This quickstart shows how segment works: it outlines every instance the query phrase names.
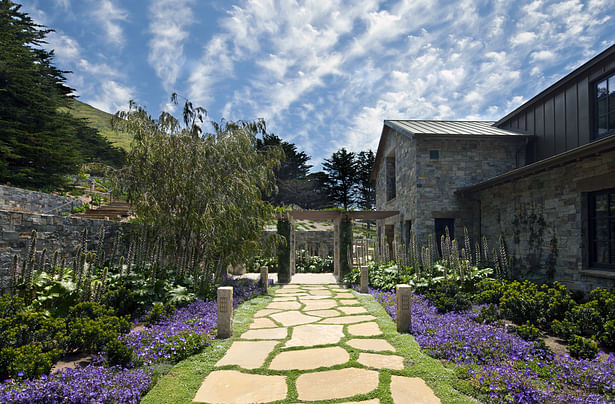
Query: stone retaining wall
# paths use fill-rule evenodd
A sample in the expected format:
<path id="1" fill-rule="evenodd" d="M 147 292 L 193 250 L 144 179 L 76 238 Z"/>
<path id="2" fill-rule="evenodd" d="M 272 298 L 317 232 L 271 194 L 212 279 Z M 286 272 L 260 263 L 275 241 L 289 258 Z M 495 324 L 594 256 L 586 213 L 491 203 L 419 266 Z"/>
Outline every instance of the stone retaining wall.
<path id="1" fill-rule="evenodd" d="M 111 253 L 112 245 L 116 232 L 120 228 L 125 235 L 138 224 L 124 223 L 67 216 L 46 215 L 33 213 L 0 210 L 0 289 L 5 290 L 8 284 L 8 279 L 10 268 L 14 254 L 24 255 L 30 242 L 32 229 L 37 231 L 37 251 L 42 251 L 45 247 L 51 257 L 55 250 L 60 250 L 64 257 L 68 259 L 75 255 L 80 245 L 84 228 L 88 229 L 88 249 L 95 250 L 97 243 L 97 235 L 103 223 L 105 227 L 105 250 L 107 255 Z"/>
<path id="2" fill-rule="evenodd" d="M 56 214 L 63 212 L 68 212 L 72 207 L 76 207 L 82 205 L 78 199 L 46 193 L 27 190 L 24 189 L 0 185 L 0 210 L 5 210 L 27 212 L 37 213 Z"/>

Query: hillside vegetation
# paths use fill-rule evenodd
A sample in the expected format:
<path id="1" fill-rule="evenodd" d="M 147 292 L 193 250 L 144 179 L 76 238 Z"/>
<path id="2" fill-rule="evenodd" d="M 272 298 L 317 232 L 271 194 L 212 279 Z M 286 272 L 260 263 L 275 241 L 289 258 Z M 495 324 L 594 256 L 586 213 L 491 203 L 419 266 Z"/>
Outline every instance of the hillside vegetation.
<path id="1" fill-rule="evenodd" d="M 111 123 L 111 119 L 113 115 L 95 108 L 83 102 L 76 100 L 72 100 L 70 109 L 64 109 L 69 111 L 74 117 L 86 119 L 94 129 L 98 129 L 99 133 L 114 145 L 128 151 L 132 140 L 132 136 L 126 133 L 112 130 Z"/>

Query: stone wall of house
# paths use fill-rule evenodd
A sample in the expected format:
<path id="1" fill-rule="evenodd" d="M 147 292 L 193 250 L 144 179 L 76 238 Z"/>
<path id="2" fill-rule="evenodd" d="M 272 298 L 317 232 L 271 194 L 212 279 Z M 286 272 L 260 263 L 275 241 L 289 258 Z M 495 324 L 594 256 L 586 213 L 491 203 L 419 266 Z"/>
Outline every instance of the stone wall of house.
<path id="1" fill-rule="evenodd" d="M 125 235 L 138 226 L 134 224 L 66 216 L 46 215 L 16 211 L 0 210 L 0 289 L 5 291 L 8 286 L 10 267 L 15 253 L 21 256 L 26 253 L 30 242 L 32 229 L 37 231 L 37 251 L 41 251 L 46 248 L 50 258 L 58 249 L 69 262 L 76 253 L 80 245 L 84 228 L 88 229 L 88 249 L 92 250 L 96 248 L 98 235 L 101 225 L 105 226 L 105 252 L 110 255 L 116 231 L 121 229 Z"/>
<path id="2" fill-rule="evenodd" d="M 478 139 L 461 137 L 457 139 L 422 136 L 417 138 L 417 192 L 420 203 L 417 207 L 417 213 L 414 228 L 419 240 L 424 241 L 434 230 L 434 218 L 455 218 L 455 238 L 462 239 L 464 226 L 472 231 L 472 213 L 468 204 L 463 203 L 455 193 L 458 189 L 478 183 L 516 168 L 523 165 L 525 139 L 512 137 Z M 438 159 L 430 159 L 430 151 L 438 151 Z"/>
<path id="3" fill-rule="evenodd" d="M 381 240 L 384 236 L 384 226 L 393 226 L 394 236 L 403 241 L 401 236 L 404 220 L 411 220 L 415 217 L 417 199 L 416 186 L 416 161 L 415 140 L 388 128 L 388 132 L 383 147 L 383 160 L 389 157 L 395 157 L 395 169 L 396 197 L 387 201 L 387 164 L 383 161 L 376 176 L 376 210 L 400 211 L 400 215 L 377 221 L 378 236 Z"/>
<path id="4" fill-rule="evenodd" d="M 82 205 L 78 199 L 28 190 L 12 187 L 0 185 L 0 210 L 6 210 L 28 212 L 38 213 L 57 214 L 64 212 L 70 211 L 71 207 L 76 207 Z"/>
<path id="5" fill-rule="evenodd" d="M 509 253 L 514 259 L 514 277 L 540 281 L 559 281 L 571 288 L 586 291 L 596 287 L 615 287 L 615 272 L 588 268 L 587 215 L 587 193 L 615 187 L 615 152 L 609 152 L 552 169 L 478 192 L 474 196 L 480 205 L 480 220 L 481 232 L 487 236 L 491 247 L 496 247 L 500 234 L 504 237 Z"/>

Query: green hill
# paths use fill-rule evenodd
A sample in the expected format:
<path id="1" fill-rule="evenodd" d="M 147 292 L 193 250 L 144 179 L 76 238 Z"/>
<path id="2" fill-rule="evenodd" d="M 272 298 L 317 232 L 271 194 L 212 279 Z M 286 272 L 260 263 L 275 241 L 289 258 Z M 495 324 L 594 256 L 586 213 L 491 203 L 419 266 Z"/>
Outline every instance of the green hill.
<path id="1" fill-rule="evenodd" d="M 111 119 L 113 115 L 95 108 L 87 104 L 77 100 L 73 100 L 73 104 L 70 110 L 73 116 L 86 119 L 90 122 L 92 127 L 96 128 L 100 133 L 114 145 L 119 147 L 127 151 L 128 151 L 133 137 L 128 134 L 112 130 L 111 125 Z"/>

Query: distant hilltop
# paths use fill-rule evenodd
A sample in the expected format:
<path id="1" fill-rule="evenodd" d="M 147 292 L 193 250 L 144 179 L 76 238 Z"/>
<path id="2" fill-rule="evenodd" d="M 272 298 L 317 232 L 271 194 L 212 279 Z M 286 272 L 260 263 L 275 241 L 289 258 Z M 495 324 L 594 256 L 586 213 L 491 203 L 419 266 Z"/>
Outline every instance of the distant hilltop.
<path id="1" fill-rule="evenodd" d="M 113 115 L 98 109 L 78 100 L 73 100 L 70 110 L 72 115 L 78 118 L 83 118 L 88 120 L 91 127 L 98 129 L 101 135 L 110 141 L 114 145 L 128 151 L 132 140 L 132 136 L 126 133 L 112 130 L 111 123 L 111 119 Z"/>

